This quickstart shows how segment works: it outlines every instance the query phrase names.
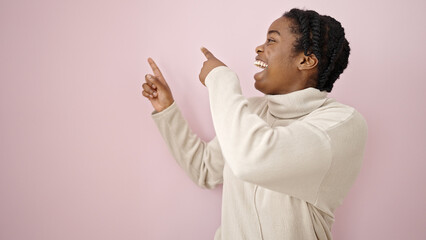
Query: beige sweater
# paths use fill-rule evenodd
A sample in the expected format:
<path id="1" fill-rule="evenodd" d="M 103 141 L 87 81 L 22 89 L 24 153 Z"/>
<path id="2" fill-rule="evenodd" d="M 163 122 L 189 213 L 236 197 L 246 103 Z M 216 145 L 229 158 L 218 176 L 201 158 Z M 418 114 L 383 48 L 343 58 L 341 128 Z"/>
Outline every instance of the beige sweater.
<path id="1" fill-rule="evenodd" d="M 289 240 L 332 239 L 331 228 L 334 221 L 334 210 L 340 205 L 358 175 L 362 162 L 367 133 L 367 125 L 362 115 L 353 108 L 327 97 L 327 92 L 313 88 L 309 88 L 281 95 L 269 95 L 247 99 L 242 95 L 237 75 L 229 67 L 222 66 L 214 68 L 208 75 L 206 79 L 216 137 L 211 142 L 204 142 L 192 132 L 175 102 L 168 108 L 158 113 L 154 112 L 152 116 L 176 161 L 185 171 L 193 181 L 201 187 L 211 189 L 223 182 L 223 192 L 221 225 L 216 232 L 214 240 L 273 240 L 284 239 Z"/>

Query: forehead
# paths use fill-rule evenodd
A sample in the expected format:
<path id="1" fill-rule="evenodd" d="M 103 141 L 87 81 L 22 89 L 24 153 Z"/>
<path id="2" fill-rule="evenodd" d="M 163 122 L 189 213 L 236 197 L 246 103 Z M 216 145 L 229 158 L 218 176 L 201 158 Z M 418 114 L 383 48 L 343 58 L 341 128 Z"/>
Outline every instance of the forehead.
<path id="1" fill-rule="evenodd" d="M 280 32 L 282 34 L 286 34 L 290 33 L 290 28 L 291 20 L 288 20 L 290 19 L 283 17 L 279 17 L 281 18 L 276 19 L 270 26 L 268 30 L 268 32 L 272 30 L 276 30 Z"/>

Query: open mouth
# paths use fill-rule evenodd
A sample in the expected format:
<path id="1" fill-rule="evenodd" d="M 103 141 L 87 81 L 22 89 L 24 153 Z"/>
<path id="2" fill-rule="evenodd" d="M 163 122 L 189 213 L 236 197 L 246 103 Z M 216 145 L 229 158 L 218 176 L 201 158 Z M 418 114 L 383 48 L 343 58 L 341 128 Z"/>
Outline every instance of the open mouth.
<path id="1" fill-rule="evenodd" d="M 260 60 L 256 60 L 254 63 L 254 65 L 263 69 L 267 68 L 268 66 L 269 65 L 264 62 Z"/>

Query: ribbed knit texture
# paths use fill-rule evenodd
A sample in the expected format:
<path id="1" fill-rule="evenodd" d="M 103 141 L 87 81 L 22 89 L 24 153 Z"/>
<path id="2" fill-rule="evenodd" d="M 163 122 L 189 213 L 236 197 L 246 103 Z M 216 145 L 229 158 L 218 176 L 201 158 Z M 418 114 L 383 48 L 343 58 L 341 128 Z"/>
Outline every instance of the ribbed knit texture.
<path id="1" fill-rule="evenodd" d="M 160 131 L 176 161 L 196 184 L 204 188 L 213 188 L 223 182 L 223 193 L 221 225 L 214 236 L 214 240 L 289 239 L 332 239 L 331 228 L 334 221 L 334 210 L 340 205 L 358 175 L 362 162 L 367 133 L 367 127 L 364 117 L 353 108 L 327 97 L 327 92 L 313 88 L 309 88 L 281 95 L 270 95 L 247 99 L 242 95 L 237 75 L 229 67 L 222 66 L 214 68 L 208 75 L 205 82 L 208 89 L 212 115 L 216 136 L 211 142 L 204 142 L 193 133 L 179 110 L 176 102 L 163 111 L 152 115 Z"/>

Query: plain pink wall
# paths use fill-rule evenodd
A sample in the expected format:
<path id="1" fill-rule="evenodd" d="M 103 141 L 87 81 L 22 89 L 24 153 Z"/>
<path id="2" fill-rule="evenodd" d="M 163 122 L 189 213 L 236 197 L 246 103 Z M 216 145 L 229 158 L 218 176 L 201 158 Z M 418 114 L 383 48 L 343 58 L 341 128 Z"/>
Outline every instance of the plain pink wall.
<path id="1" fill-rule="evenodd" d="M 285 11 L 295 7 L 305 7 L 335 17 L 344 25 L 352 50 L 349 67 L 340 78 L 329 96 L 354 107 L 366 117 L 369 128 L 369 136 L 362 171 L 342 206 L 337 210 L 333 231 L 335 239 L 426 239 L 426 150 L 425 146 L 426 126 L 426 69 L 424 62 L 426 37 L 424 12 L 426 5 L 424 1 L 268 1 L 135 1 L 36 1 L 0 0 L 0 240 L 9 240 L 170 239 L 211 239 L 220 222 L 221 187 L 214 190 L 204 190 L 193 184 L 171 157 L 150 116 L 152 107 L 141 94 L 142 77 L 150 71 L 146 59 L 150 57 L 157 61 L 172 89 L 175 98 L 194 131 L 207 141 L 214 136 L 206 90 L 197 79 L 204 59 L 199 48 L 204 45 L 239 75 L 246 96 L 261 95 L 253 86 L 255 47 L 263 42 L 269 25 Z"/>

